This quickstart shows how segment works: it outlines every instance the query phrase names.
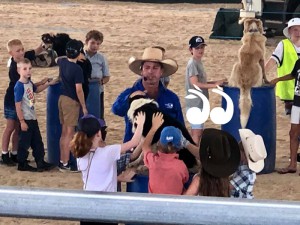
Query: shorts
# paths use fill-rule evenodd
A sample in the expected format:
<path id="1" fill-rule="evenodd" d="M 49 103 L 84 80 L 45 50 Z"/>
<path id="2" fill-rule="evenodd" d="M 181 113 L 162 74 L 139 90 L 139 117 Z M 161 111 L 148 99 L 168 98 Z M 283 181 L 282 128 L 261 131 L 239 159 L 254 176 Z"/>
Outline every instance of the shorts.
<path id="1" fill-rule="evenodd" d="M 193 124 L 189 123 L 191 124 L 191 129 L 204 129 L 204 123 L 202 124 Z M 187 107 L 186 110 L 187 112 L 189 109 L 189 107 Z"/>
<path id="2" fill-rule="evenodd" d="M 300 124 L 300 107 L 292 105 L 294 106 L 292 106 L 291 115 L 291 124 Z"/>
<path id="3" fill-rule="evenodd" d="M 63 125 L 69 126 L 73 126 L 73 127 L 77 126 L 78 121 L 79 117 L 80 107 L 80 103 L 73 99 L 69 97 L 62 95 L 61 94 L 58 101 L 59 117 L 60 123 Z"/>
<path id="4" fill-rule="evenodd" d="M 4 117 L 7 119 L 18 120 L 17 114 L 16 112 L 16 108 L 12 106 L 5 106 L 4 104 Z"/>
<path id="5" fill-rule="evenodd" d="M 192 130 L 197 129 L 202 129 L 203 131 L 204 127 L 204 123 L 202 124 L 191 124 L 191 129 L 194 129 Z"/>

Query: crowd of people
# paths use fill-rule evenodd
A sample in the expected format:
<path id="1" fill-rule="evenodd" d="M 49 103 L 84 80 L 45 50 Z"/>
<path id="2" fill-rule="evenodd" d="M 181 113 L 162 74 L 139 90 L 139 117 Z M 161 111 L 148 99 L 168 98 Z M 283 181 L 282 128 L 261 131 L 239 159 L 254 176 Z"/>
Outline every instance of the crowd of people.
<path id="1" fill-rule="evenodd" d="M 227 132 L 210 128 L 204 128 L 204 124 L 192 124 L 190 133 L 194 143 L 190 143 L 182 135 L 179 129 L 171 126 L 163 128 L 158 143 L 151 145 L 154 134 L 163 123 L 162 113 L 169 115 L 184 125 L 181 103 L 178 96 L 168 88 L 169 77 L 177 71 L 178 67 L 176 60 L 165 58 L 165 49 L 160 46 L 145 48 L 142 57 L 131 57 L 129 61 L 129 69 L 140 77 L 132 86 L 126 89 L 117 97 L 111 109 L 114 114 L 124 118 L 125 124 L 124 140 L 121 144 L 105 145 L 106 127 L 104 116 L 104 85 L 110 80 L 107 58 L 98 50 L 103 41 L 103 34 L 96 30 L 91 30 L 86 35 L 85 45 L 80 41 L 73 39 L 66 44 L 66 56 L 56 58 L 59 69 L 61 92 L 58 102 L 59 118 L 62 128 L 60 141 L 60 155 L 59 170 L 63 172 L 81 172 L 85 190 L 117 192 L 117 177 L 136 156 L 131 152 L 140 145 L 145 165 L 149 170 L 149 192 L 162 194 L 193 195 L 228 197 L 253 198 L 253 187 L 257 173 L 263 169 L 263 162 L 266 155 L 263 141 L 260 136 L 246 129 L 240 129 L 241 142 L 239 143 Z M 19 171 L 41 172 L 53 169 L 55 165 L 49 163 L 44 160 L 44 148 L 35 111 L 35 94 L 44 90 L 58 81 L 46 78 L 37 83 L 31 81 L 31 62 L 43 49 L 41 44 L 35 50 L 25 51 L 22 42 L 16 38 L 7 42 L 7 50 L 10 55 L 9 76 L 10 81 L 4 99 L 4 114 L 6 125 L 2 138 L 2 164 L 9 166 L 16 166 Z M 296 161 L 300 135 L 299 84 L 300 19 L 292 18 L 283 32 L 287 39 L 280 42 L 265 66 L 267 72 L 277 65 L 279 78 L 274 79 L 270 83 L 277 86 L 277 94 L 285 103 L 286 114 L 291 114 L 290 146 L 291 160 L 289 167 L 278 170 L 279 173 L 295 173 L 297 169 Z M 223 85 L 227 80 L 209 81 L 202 60 L 207 45 L 202 36 L 193 36 L 189 41 L 188 46 L 191 56 L 186 66 L 185 83 L 186 93 L 190 89 L 201 89 L 203 94 L 208 98 L 208 89 Z M 145 113 L 139 113 L 132 122 L 128 117 L 129 97 L 142 96 L 149 99 L 153 99 L 158 103 L 161 113 L 155 113 L 152 118 L 152 126 L 146 137 L 142 137 L 142 132 L 145 121 Z M 183 148 L 188 149 L 201 163 L 199 172 L 190 177 L 187 167 L 178 157 L 177 151 Z M 199 97 L 195 99 L 186 99 L 186 108 L 196 107 L 202 110 L 204 105 Z M 36 168 L 28 163 L 28 151 L 31 146 Z M 77 158 L 78 169 L 70 167 L 70 154 Z M 97 83 L 97 92 L 89 90 L 89 83 Z M 90 106 L 98 105 L 101 113 L 95 113 Z M 94 94 L 98 95 L 99 102 L 94 102 Z M 133 124 L 138 126 L 132 133 Z M 11 140 L 12 151 L 8 149 Z M 296 81 L 286 82 L 295 78 Z M 189 181 L 191 185 L 185 185 Z"/>

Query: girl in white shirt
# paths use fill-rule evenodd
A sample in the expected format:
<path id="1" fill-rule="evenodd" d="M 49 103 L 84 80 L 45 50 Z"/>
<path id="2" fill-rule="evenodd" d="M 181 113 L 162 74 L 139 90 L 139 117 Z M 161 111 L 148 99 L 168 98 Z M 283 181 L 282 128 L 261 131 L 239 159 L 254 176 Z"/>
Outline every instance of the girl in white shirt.
<path id="1" fill-rule="evenodd" d="M 124 153 L 129 149 L 136 147 L 141 139 L 143 127 L 145 119 L 145 114 L 140 112 L 136 117 L 134 123 L 137 123 L 137 128 L 131 140 L 125 143 L 110 145 L 106 145 L 105 141 L 106 131 L 105 132 L 106 126 L 104 121 L 91 115 L 84 116 L 79 120 L 78 127 L 78 131 L 71 142 L 71 148 L 74 155 L 77 159 L 78 168 L 82 173 L 82 179 L 84 184 L 83 189 L 89 191 L 94 191 L 117 192 L 117 161 L 122 153 Z M 108 224 L 106 223 L 98 223 L 82 222 L 79 224 Z"/>

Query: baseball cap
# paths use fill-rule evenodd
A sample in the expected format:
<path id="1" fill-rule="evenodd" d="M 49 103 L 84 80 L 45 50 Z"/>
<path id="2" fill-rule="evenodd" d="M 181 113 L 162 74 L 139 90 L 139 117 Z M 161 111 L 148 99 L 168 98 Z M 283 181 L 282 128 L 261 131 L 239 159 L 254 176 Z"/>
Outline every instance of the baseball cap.
<path id="1" fill-rule="evenodd" d="M 82 42 L 75 39 L 73 39 L 69 41 L 66 45 L 66 56 L 71 59 L 74 59 L 78 57 L 83 47 Z"/>
<path id="2" fill-rule="evenodd" d="M 78 131 L 80 131 L 86 134 L 88 138 L 92 137 L 101 130 L 102 138 L 104 141 L 105 139 L 106 133 L 105 129 L 107 128 L 105 121 L 103 119 L 99 119 L 94 116 L 90 114 L 89 114 L 80 118 L 78 124 Z"/>
<path id="3" fill-rule="evenodd" d="M 175 148 L 180 149 L 182 144 L 181 143 L 181 139 L 182 135 L 181 131 L 173 126 L 168 126 L 164 128 L 163 128 L 162 132 L 161 130 L 160 141 L 161 145 L 166 146 L 171 143 Z"/>
<path id="4" fill-rule="evenodd" d="M 203 40 L 205 39 L 200 36 L 193 36 L 189 41 L 189 47 L 191 48 L 195 48 L 201 45 L 206 45 L 205 41 Z"/>

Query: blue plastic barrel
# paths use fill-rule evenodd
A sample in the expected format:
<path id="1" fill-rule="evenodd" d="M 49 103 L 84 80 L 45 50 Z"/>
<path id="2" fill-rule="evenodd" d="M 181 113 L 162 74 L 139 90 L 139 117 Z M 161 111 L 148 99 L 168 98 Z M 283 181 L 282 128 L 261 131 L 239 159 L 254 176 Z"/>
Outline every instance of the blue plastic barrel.
<path id="1" fill-rule="evenodd" d="M 275 168 L 276 152 L 276 102 L 275 98 L 274 87 L 269 86 L 260 87 L 252 88 L 251 92 L 252 102 L 252 107 L 249 119 L 246 128 L 252 130 L 256 134 L 261 135 L 264 141 L 266 147 L 267 153 L 267 158 L 264 160 L 265 164 L 264 169 L 260 173 L 266 174 L 273 172 Z M 221 129 L 226 131 L 233 135 L 237 141 L 240 141 L 240 136 L 238 131 L 241 127 L 240 122 L 240 117 L 239 102 L 240 92 L 239 88 L 224 86 L 223 90 L 226 94 L 230 96 L 233 102 L 234 106 L 234 113 L 232 119 L 228 123 L 221 126 Z M 226 100 L 222 97 L 222 108 L 226 109 Z"/>
<path id="2" fill-rule="evenodd" d="M 47 142 L 48 158 L 48 162 L 57 165 L 59 164 L 60 156 L 60 149 L 59 142 L 61 134 L 61 125 L 59 119 L 58 100 L 61 93 L 61 85 L 59 82 L 58 84 L 52 85 L 48 87 L 47 92 Z"/>
<path id="3" fill-rule="evenodd" d="M 148 193 L 148 185 L 149 177 L 145 175 L 140 175 L 136 174 L 133 178 L 134 181 L 132 182 L 128 182 L 127 185 L 127 192 L 133 192 L 144 193 Z"/>
<path id="4" fill-rule="evenodd" d="M 86 104 L 88 112 L 88 113 L 93 115 L 98 118 L 100 118 L 101 111 L 100 110 L 101 105 L 100 104 L 100 93 L 99 84 L 99 80 L 91 80 L 89 83 L 89 92 L 88 96 L 86 100 Z"/>

